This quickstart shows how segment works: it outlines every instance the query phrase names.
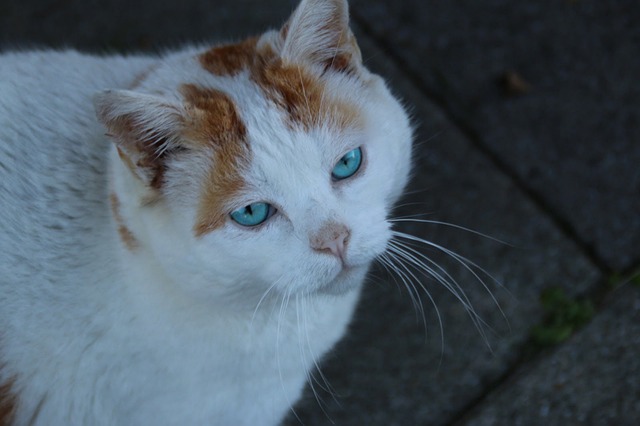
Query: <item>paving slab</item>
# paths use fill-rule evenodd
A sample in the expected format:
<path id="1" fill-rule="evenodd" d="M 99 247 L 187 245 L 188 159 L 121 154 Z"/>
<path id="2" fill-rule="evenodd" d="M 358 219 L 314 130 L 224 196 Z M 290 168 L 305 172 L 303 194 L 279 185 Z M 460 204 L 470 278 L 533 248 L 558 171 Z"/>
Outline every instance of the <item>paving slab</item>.
<path id="1" fill-rule="evenodd" d="M 94 52 L 113 51 L 124 52 L 141 51 L 163 51 L 169 48 L 176 48 L 185 43 L 196 43 L 208 40 L 234 40 L 281 24 L 298 3 L 294 0 L 266 2 L 251 0 L 228 0 L 224 1 L 190 0 L 182 1 L 160 0 L 156 1 L 146 0 L 131 1 L 122 0 L 4 0 L 0 4 L 0 46 L 20 48 L 41 46 L 68 47 Z"/>
<path id="2" fill-rule="evenodd" d="M 541 1 L 477 0 L 444 1 L 430 0 L 352 0 L 354 14 L 386 49 L 405 64 L 412 76 L 445 105 L 455 119 L 479 136 L 479 141 L 528 188 L 534 191 L 548 208 L 611 268 L 621 270 L 629 267 L 640 259 L 640 124 L 640 25 L 640 3 L 636 0 L 545 0 Z"/>
<path id="3" fill-rule="evenodd" d="M 522 369 L 507 383 L 459 425 L 473 426 L 494 425 L 525 426 L 581 424 L 586 425 L 635 425 L 640 419 L 640 289 L 628 285 L 612 294 L 603 312 L 588 326 L 548 357 L 535 364 Z"/>
<path id="4" fill-rule="evenodd" d="M 319 404 L 310 388 L 303 402 L 295 407 L 299 420 L 292 415 L 287 425 L 307 424 L 374 425 L 447 424 L 517 362 L 521 346 L 529 337 L 529 327 L 542 320 L 539 299 L 542 289 L 555 286 L 564 287 L 570 294 L 578 294 L 593 286 L 600 276 L 581 254 L 527 198 L 468 142 L 435 105 L 424 99 L 401 71 L 372 43 L 357 30 L 365 61 L 374 70 L 387 77 L 396 91 L 412 109 L 417 129 L 416 164 L 413 182 L 398 216 L 426 213 L 423 218 L 450 222 L 480 231 L 509 242 L 511 246 L 439 225 L 404 224 L 403 230 L 457 251 L 483 267 L 504 285 L 504 290 L 486 281 L 508 319 L 508 325 L 491 297 L 477 280 L 458 265 L 432 251 L 424 251 L 443 264 L 460 283 L 477 311 L 495 332 L 488 331 L 491 350 L 470 320 L 461 303 L 431 280 L 422 281 L 435 300 L 444 328 L 444 337 L 440 335 L 438 319 L 434 308 L 423 294 L 424 309 L 427 313 L 427 336 L 424 325 L 413 309 L 408 293 L 398 291 L 394 281 L 377 268 L 366 290 L 349 334 L 321 368 L 337 395 L 336 400 L 316 386 L 324 405 Z"/>
<path id="5" fill-rule="evenodd" d="M 300 419 L 291 416 L 286 424 L 313 424 L 370 425 L 446 424 L 485 392 L 486 388 L 512 367 L 531 326 L 540 320 L 542 314 L 538 299 L 544 287 L 562 286 L 571 294 L 580 294 L 602 278 L 598 271 L 533 202 L 453 125 L 436 105 L 425 99 L 404 71 L 394 66 L 393 60 L 363 35 L 361 43 L 366 63 L 390 78 L 393 87 L 412 109 L 417 131 L 415 178 L 398 216 L 422 214 L 425 219 L 445 221 L 465 226 L 507 241 L 511 246 L 442 225 L 403 224 L 402 230 L 446 246 L 474 260 L 504 285 L 504 289 L 483 278 L 501 307 L 501 311 L 479 281 L 462 267 L 431 249 L 423 252 L 443 264 L 466 292 L 477 313 L 483 318 L 491 350 L 459 301 L 433 281 L 420 279 L 437 305 L 440 321 L 425 292 L 419 292 L 426 315 L 426 327 L 399 280 L 386 275 L 380 267 L 374 270 L 348 336 L 322 365 L 322 370 L 335 391 L 337 401 L 319 389 L 322 405 L 316 401 L 310 388 L 295 410 Z M 129 2 L 64 0 L 36 2 L 24 0 L 0 7 L 1 42 L 77 46 L 94 53 L 105 48 L 151 51 L 185 41 L 205 39 L 221 33 L 226 39 L 254 33 L 285 20 L 295 1 L 218 1 L 214 13 L 209 13 L 210 2 L 186 0 L 179 3 L 142 1 L 130 6 Z"/>

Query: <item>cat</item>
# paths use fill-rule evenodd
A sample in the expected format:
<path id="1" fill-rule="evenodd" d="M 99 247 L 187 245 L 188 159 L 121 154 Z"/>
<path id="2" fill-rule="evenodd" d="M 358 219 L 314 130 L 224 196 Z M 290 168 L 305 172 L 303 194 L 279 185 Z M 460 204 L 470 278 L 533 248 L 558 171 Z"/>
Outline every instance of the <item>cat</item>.
<path id="1" fill-rule="evenodd" d="M 4 425 L 270 425 L 279 424 L 298 398 L 316 363 L 345 333 L 370 264 L 384 253 L 392 236 L 388 215 L 407 183 L 411 164 L 412 129 L 406 112 L 381 78 L 367 70 L 349 24 L 347 0 L 302 0 L 283 27 L 233 44 L 185 48 L 162 56 L 95 56 L 71 51 L 6 52 L 0 56 L 0 421 Z"/>

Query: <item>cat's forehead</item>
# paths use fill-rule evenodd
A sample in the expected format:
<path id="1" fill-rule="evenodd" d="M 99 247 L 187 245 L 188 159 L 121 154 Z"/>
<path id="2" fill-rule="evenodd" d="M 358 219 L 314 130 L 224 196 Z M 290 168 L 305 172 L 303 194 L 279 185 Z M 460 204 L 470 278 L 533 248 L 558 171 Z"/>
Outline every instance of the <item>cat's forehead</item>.
<path id="1" fill-rule="evenodd" d="M 230 79 L 243 84 L 258 87 L 271 108 L 277 108 L 283 113 L 291 127 L 300 126 L 307 130 L 322 125 L 331 125 L 342 128 L 359 126 L 359 115 L 356 106 L 332 92 L 330 74 L 308 63 L 290 62 L 282 58 L 278 53 L 277 39 L 268 33 L 260 37 L 252 37 L 238 43 L 213 47 L 197 55 L 198 64 L 213 77 L 218 77 L 227 84 Z"/>
<path id="2" fill-rule="evenodd" d="M 200 75 L 197 84 L 185 84 L 181 89 L 191 117 L 190 125 L 202 139 L 205 134 L 214 140 L 217 132 L 223 131 L 226 136 L 214 142 L 215 164 L 207 179 L 198 216 L 197 233 L 203 234 L 221 226 L 226 216 L 225 206 L 241 193 L 261 183 L 282 189 L 289 183 L 301 182 L 317 173 L 325 173 L 326 163 L 333 160 L 349 143 L 347 135 L 355 134 L 363 125 L 360 105 L 338 94 L 329 74 L 307 64 L 286 62 L 276 52 L 277 46 L 257 38 L 250 38 L 242 42 L 215 47 L 198 54 L 197 62 L 208 77 Z"/>

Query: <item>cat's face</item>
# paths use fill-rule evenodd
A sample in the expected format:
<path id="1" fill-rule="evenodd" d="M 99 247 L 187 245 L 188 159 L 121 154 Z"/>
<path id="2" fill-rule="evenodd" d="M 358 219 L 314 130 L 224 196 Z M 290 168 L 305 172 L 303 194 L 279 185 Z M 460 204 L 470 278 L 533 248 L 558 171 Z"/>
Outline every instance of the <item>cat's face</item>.
<path id="1" fill-rule="evenodd" d="M 165 264 L 167 271 L 200 297 L 253 289 L 259 295 L 270 289 L 287 294 L 318 292 L 341 293 L 359 284 L 373 259 L 384 252 L 391 233 L 386 218 L 405 185 L 410 168 L 411 134 L 406 114 L 379 78 L 364 69 L 356 43 L 347 25 L 346 4 L 342 1 L 304 0 L 282 30 L 232 45 L 172 57 L 151 72 L 135 91 L 106 92 L 95 99 L 99 117 L 117 142 L 123 171 L 143 190 L 139 191 L 141 214 L 147 216 L 131 230 Z"/>

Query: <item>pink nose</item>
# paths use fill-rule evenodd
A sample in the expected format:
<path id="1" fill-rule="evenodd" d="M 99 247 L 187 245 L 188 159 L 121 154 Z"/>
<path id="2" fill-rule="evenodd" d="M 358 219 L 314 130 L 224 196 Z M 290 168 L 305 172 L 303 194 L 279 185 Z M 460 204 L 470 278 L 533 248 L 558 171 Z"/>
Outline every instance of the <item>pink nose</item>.
<path id="1" fill-rule="evenodd" d="M 315 236 L 310 239 L 311 246 L 314 250 L 327 253 L 332 254 L 340 259 L 344 262 L 344 258 L 346 247 L 350 234 L 349 230 L 345 225 L 334 222 L 329 222 L 322 227 Z"/>

